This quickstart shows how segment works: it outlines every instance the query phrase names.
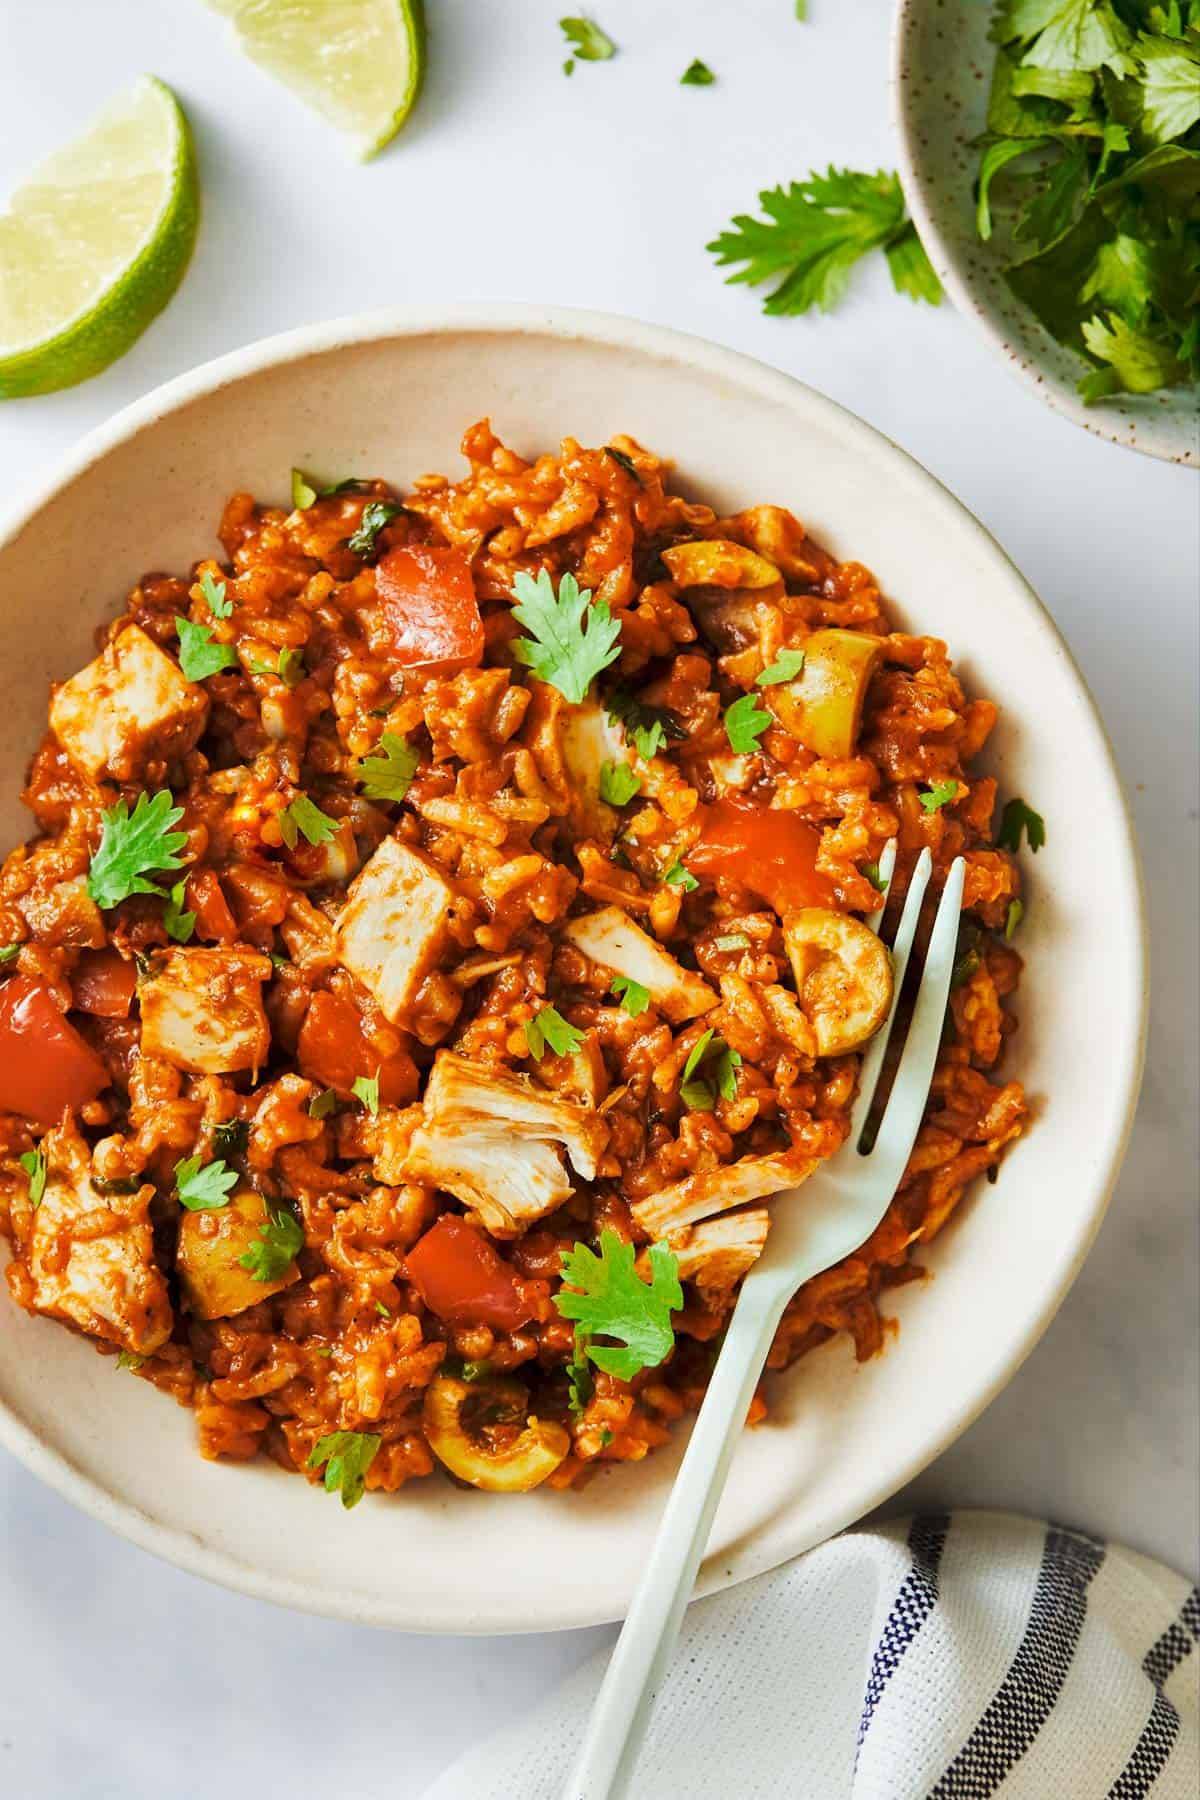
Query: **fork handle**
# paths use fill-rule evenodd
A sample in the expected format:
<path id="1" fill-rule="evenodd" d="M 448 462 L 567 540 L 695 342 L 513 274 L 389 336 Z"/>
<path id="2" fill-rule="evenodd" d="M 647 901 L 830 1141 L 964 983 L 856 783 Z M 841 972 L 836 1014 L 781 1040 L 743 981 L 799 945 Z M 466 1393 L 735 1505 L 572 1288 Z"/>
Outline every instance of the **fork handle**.
<path id="1" fill-rule="evenodd" d="M 621 1800 L 629 1791 L 629 1781 L 692 1591 L 740 1432 L 780 1316 L 793 1286 L 783 1286 L 765 1270 L 747 1275 L 647 1562 L 590 1716 L 582 1745 L 561 1800 Z"/>

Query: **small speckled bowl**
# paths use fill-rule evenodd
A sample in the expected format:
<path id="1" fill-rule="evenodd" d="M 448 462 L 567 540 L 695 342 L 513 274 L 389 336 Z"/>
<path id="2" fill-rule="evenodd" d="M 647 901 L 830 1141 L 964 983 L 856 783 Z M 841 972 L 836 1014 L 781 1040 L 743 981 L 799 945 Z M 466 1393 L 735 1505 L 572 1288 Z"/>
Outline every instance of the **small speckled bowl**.
<path id="1" fill-rule="evenodd" d="M 1076 388 L 1087 367 L 1085 361 L 1058 343 L 1006 287 L 1000 250 L 977 237 L 973 187 L 979 156 L 972 143 L 984 129 L 994 50 L 988 35 L 992 9 L 987 0 L 897 0 L 892 43 L 892 105 L 902 181 L 912 215 L 932 263 L 953 303 L 1005 357 L 1011 369 L 1051 407 L 1098 437 L 1165 460 L 1196 466 L 1200 463 L 1200 418 L 1194 393 L 1185 387 L 1147 396 L 1119 396 L 1088 408 Z"/>

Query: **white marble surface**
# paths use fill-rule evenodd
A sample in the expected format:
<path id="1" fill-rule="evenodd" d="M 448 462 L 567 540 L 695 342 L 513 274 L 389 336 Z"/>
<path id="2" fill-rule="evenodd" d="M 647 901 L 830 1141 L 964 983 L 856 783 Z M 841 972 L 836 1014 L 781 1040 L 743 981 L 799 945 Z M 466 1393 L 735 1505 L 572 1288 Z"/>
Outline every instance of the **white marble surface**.
<path id="1" fill-rule="evenodd" d="M 890 292 L 883 266 L 860 271 L 847 305 L 830 319 L 765 320 L 751 291 L 723 286 L 702 246 L 758 190 L 827 162 L 888 165 L 886 0 L 810 0 L 811 23 L 795 24 L 790 1 L 594 0 L 622 55 L 562 79 L 556 0 L 430 0 L 434 61 L 428 91 L 404 141 L 367 169 L 351 165 L 326 130 L 227 48 L 221 25 L 195 0 L 5 0 L 0 12 L 0 191 L 137 70 L 153 70 L 179 91 L 197 128 L 205 217 L 194 267 L 169 311 L 120 365 L 77 391 L 0 408 L 0 488 L 40 475 L 82 432 L 158 382 L 218 352 L 291 325 L 402 299 L 519 298 L 610 308 L 677 325 L 757 354 L 821 387 L 903 444 L 954 489 L 994 532 L 1055 612 L 1103 709 L 1134 799 L 1150 897 L 1156 988 L 1145 1093 L 1127 1165 L 1100 1240 L 1049 1335 L 986 1415 L 897 1502 L 981 1503 L 1043 1512 L 1125 1540 L 1188 1571 L 1197 1562 L 1196 693 L 1200 496 L 1195 477 L 1099 443 L 1039 407 L 949 310 L 916 309 Z M 103 1533 L 0 1454 L 0 1793 L 60 1800 L 201 1799 L 227 1787 L 410 1800 L 464 1744 L 509 1720 L 606 1634 L 483 1641 L 389 1637 L 283 1613 L 196 1582 Z M 713 89 L 679 89 L 677 75 L 698 54 L 720 75 Z"/>

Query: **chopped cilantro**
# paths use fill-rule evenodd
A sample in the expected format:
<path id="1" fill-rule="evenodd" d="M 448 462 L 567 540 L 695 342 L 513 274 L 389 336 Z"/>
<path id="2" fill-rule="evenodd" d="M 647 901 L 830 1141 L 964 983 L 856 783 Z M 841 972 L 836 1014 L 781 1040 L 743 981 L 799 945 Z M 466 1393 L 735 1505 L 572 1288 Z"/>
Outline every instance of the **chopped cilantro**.
<path id="1" fill-rule="evenodd" d="M 238 661 L 237 654 L 232 645 L 216 642 L 209 627 L 176 615 L 175 624 L 180 640 L 179 661 L 183 674 L 189 681 L 199 682 L 224 669 L 236 666 Z"/>
<path id="2" fill-rule="evenodd" d="M 254 1280 L 265 1283 L 276 1281 L 285 1275 L 304 1243 L 303 1228 L 290 1209 L 283 1207 L 269 1212 L 267 1219 L 258 1229 L 260 1242 L 254 1244 L 238 1259 L 239 1265 L 248 1270 Z"/>
<path id="3" fill-rule="evenodd" d="M 805 661 L 805 653 L 801 650 L 786 648 L 781 648 L 777 654 L 775 661 L 760 674 L 755 684 L 760 687 L 765 687 L 791 681 L 802 671 Z"/>
<path id="4" fill-rule="evenodd" d="M 689 64 L 680 79 L 680 85 L 701 86 L 708 86 L 713 84 L 716 78 L 711 69 L 701 60 L 697 58 Z"/>
<path id="5" fill-rule="evenodd" d="M 956 990 L 966 984 L 981 966 L 981 959 L 977 948 L 971 947 L 964 951 L 957 959 L 952 970 L 950 985 L 952 990 Z"/>
<path id="6" fill-rule="evenodd" d="M 351 1091 L 371 1116 L 377 1116 L 379 1108 L 379 1077 L 378 1071 L 374 1077 L 359 1076 L 354 1080 Z"/>
<path id="7" fill-rule="evenodd" d="M 22 947 L 20 943 L 13 943 L 0 948 L 0 966 L 16 959 Z"/>
<path id="8" fill-rule="evenodd" d="M 585 1034 L 572 1025 L 551 1005 L 542 1006 L 534 1016 L 524 1024 L 524 1032 L 528 1048 L 535 1061 L 540 1062 L 546 1048 L 559 1055 L 576 1055 Z"/>
<path id="9" fill-rule="evenodd" d="M 852 265 L 872 250 L 884 250 L 896 290 L 937 305 L 941 297 L 941 287 L 907 215 L 898 176 L 885 170 L 869 173 L 831 168 L 824 174 L 812 173 L 807 180 L 760 193 L 759 200 L 766 219 L 739 214 L 727 230 L 706 246 L 720 265 L 744 265 L 728 280 L 756 286 L 776 280 L 763 309 L 773 315 L 806 313 L 814 305 L 827 312 L 843 297 Z"/>
<path id="10" fill-rule="evenodd" d="M 405 798 L 420 761 L 420 752 L 397 734 L 385 731 L 379 741 L 376 754 L 361 759 L 357 764 L 358 779 L 367 798 L 397 802 Z"/>
<path id="11" fill-rule="evenodd" d="M 600 1442 L 601 1448 L 606 1448 L 610 1446 L 614 1440 L 614 1434 L 609 1428 L 603 1428 L 600 1434 Z"/>
<path id="12" fill-rule="evenodd" d="M 383 1442 L 380 1435 L 340 1430 L 321 1438 L 316 1444 L 308 1459 L 308 1467 L 315 1469 L 324 1468 L 323 1485 L 328 1493 L 340 1493 L 343 1507 L 348 1510 L 358 1504 L 365 1491 L 365 1477 Z"/>
<path id="13" fill-rule="evenodd" d="M 862 866 L 861 873 L 872 886 L 881 894 L 886 892 L 889 884 L 882 876 L 879 861 L 874 861 Z"/>
<path id="14" fill-rule="evenodd" d="M 713 1029 L 706 1030 L 693 1047 L 683 1068 L 681 1080 L 681 1096 L 691 1111 L 711 1111 L 715 1106 L 717 1095 L 730 1101 L 737 1096 L 737 1070 L 743 1062 L 740 1054 L 729 1048 Z"/>
<path id="15" fill-rule="evenodd" d="M 642 1369 L 660 1365 L 675 1343 L 669 1315 L 684 1305 L 676 1257 L 663 1243 L 649 1246 L 650 1282 L 643 1281 L 636 1272 L 634 1247 L 607 1227 L 600 1235 L 598 1255 L 582 1242 L 561 1257 L 564 1286 L 553 1298 L 558 1312 L 581 1328 L 576 1338 L 576 1353 L 619 1380 L 628 1381 Z M 595 1336 L 617 1339 L 622 1348 L 593 1342 Z"/>
<path id="16" fill-rule="evenodd" d="M 617 996 L 624 1011 L 632 1018 L 637 1018 L 649 1008 L 651 997 L 649 990 L 631 977 L 618 974 L 613 977 L 610 985 L 612 993 Z"/>
<path id="17" fill-rule="evenodd" d="M 1022 921 L 1025 909 L 1022 901 L 1018 898 L 1012 898 L 1007 909 L 1004 930 L 1004 938 L 1006 942 L 1011 940 Z"/>
<path id="18" fill-rule="evenodd" d="M 615 807 L 625 806 L 642 788 L 642 780 L 628 764 L 606 761 L 601 765 L 599 777 L 599 792 L 601 800 Z"/>
<path id="19" fill-rule="evenodd" d="M 150 872 L 172 873 L 182 866 L 177 852 L 187 844 L 187 833 L 170 829 L 182 819 L 184 809 L 173 805 L 171 791 L 163 789 L 152 795 L 140 793 L 131 815 L 124 799 L 101 814 L 102 826 L 100 845 L 91 860 L 86 889 L 98 907 L 109 910 L 134 893 L 161 894 L 161 890 L 143 877 Z"/>
<path id="20" fill-rule="evenodd" d="M 322 812 L 307 795 L 299 793 L 286 808 L 276 816 L 282 840 L 289 849 L 294 849 L 301 834 L 311 846 L 318 847 L 326 843 L 338 830 L 339 822 Z"/>
<path id="21" fill-rule="evenodd" d="M 310 1101 L 307 1109 L 309 1116 L 315 1119 L 323 1119 L 334 1112 L 337 1104 L 337 1095 L 333 1089 L 328 1088 L 313 1096 Z"/>
<path id="22" fill-rule="evenodd" d="M 513 608 L 513 616 L 531 635 L 513 642 L 512 653 L 540 679 L 553 684 L 571 703 L 582 703 L 594 678 L 619 656 L 620 622 L 612 618 L 607 601 L 591 601 L 591 590 L 580 590 L 573 574 L 563 574 L 556 593 L 549 573 L 542 569 L 535 580 L 523 571 L 517 575 L 512 588 L 520 603 Z"/>
<path id="23" fill-rule="evenodd" d="M 371 501 L 365 507 L 358 527 L 348 540 L 348 547 L 353 554 L 365 559 L 371 557 L 376 551 L 378 533 L 403 510 L 400 506 L 391 502 Z"/>
<path id="24" fill-rule="evenodd" d="M 47 1175 L 47 1166 L 42 1150 L 36 1148 L 19 1156 L 18 1161 L 29 1177 L 29 1192 L 31 1207 L 35 1210 L 40 1206 L 45 1190 Z"/>
<path id="25" fill-rule="evenodd" d="M 754 694 L 745 694 L 726 709 L 724 720 L 727 737 L 732 749 L 739 754 L 753 753 L 756 749 L 758 738 L 775 723 L 773 717 L 768 711 L 760 708 Z"/>
<path id="26" fill-rule="evenodd" d="M 573 54 L 568 61 L 573 65 L 574 59 L 590 62 L 608 61 L 616 54 L 617 46 L 604 30 L 593 20 L 586 16 L 569 16 L 560 19 L 559 25 Z M 564 63 L 564 71 L 570 74 L 571 70 Z"/>
<path id="27" fill-rule="evenodd" d="M 958 783 L 954 778 L 934 783 L 930 789 L 919 793 L 918 798 L 922 807 L 926 813 L 934 813 L 954 801 L 958 794 Z"/>
<path id="28" fill-rule="evenodd" d="M 214 1150 L 222 1157 L 244 1153 L 249 1141 L 249 1123 L 241 1119 L 231 1119 L 215 1126 L 212 1132 L 212 1142 Z"/>
<path id="29" fill-rule="evenodd" d="M 196 918 L 196 912 L 183 910 L 187 878 L 182 878 L 168 890 L 163 917 L 164 927 L 169 938 L 178 943 L 187 943 L 193 936 Z"/>
<path id="30" fill-rule="evenodd" d="M 681 887 L 684 892 L 691 892 L 699 887 L 699 881 L 683 866 L 682 862 L 677 860 L 665 872 L 662 879 L 668 885 Z"/>
<path id="31" fill-rule="evenodd" d="M 461 1378 L 469 1384 L 486 1380 L 490 1377 L 493 1371 L 493 1364 L 486 1359 L 468 1359 L 463 1362 L 461 1370 Z"/>
<path id="32" fill-rule="evenodd" d="M 210 611 L 216 617 L 224 618 L 231 615 L 234 603 L 226 597 L 227 584 L 224 580 L 216 581 L 206 569 L 200 580 L 202 596 Z"/>
<path id="33" fill-rule="evenodd" d="M 237 1183 L 237 1174 L 219 1159 L 203 1165 L 199 1155 L 176 1163 L 174 1171 L 177 1194 L 182 1205 L 189 1211 L 203 1211 L 219 1209 L 228 1203 L 230 1193 Z"/>
<path id="34" fill-rule="evenodd" d="M 745 933 L 733 933 L 719 936 L 714 941 L 714 947 L 718 950 L 724 952 L 748 949 L 750 940 Z"/>
<path id="35" fill-rule="evenodd" d="M 291 471 L 291 494 L 293 507 L 298 510 L 308 510 L 317 499 L 360 490 L 365 484 L 361 478 L 351 477 L 326 485 L 318 484 L 302 470 L 293 467 Z"/>
<path id="36" fill-rule="evenodd" d="M 1015 854 L 1020 850 L 1022 833 L 1026 834 L 1030 851 L 1036 853 L 1046 842 L 1045 821 L 1020 798 L 1014 798 L 1005 805 L 996 841 L 998 846 Z"/>
<path id="37" fill-rule="evenodd" d="M 581 1414 L 593 1396 L 593 1382 L 590 1364 L 587 1359 L 588 1334 L 577 1329 L 574 1338 L 571 1355 L 565 1366 L 568 1383 L 568 1403 L 570 1411 L 575 1414 Z"/>
<path id="38" fill-rule="evenodd" d="M 642 485 L 642 478 L 636 466 L 628 454 L 610 445 L 606 445 L 604 449 L 606 454 L 614 461 L 640 486 Z"/>
<path id="39" fill-rule="evenodd" d="M 304 679 L 306 672 L 302 648 L 288 647 L 280 651 L 276 672 L 286 688 L 293 689 Z"/>
<path id="40" fill-rule="evenodd" d="M 626 736 L 633 744 L 639 756 L 647 761 L 666 746 L 668 739 L 683 740 L 688 733 L 670 710 L 643 702 L 623 683 L 618 683 L 606 697 L 605 706 L 608 718 L 623 725 Z"/>
<path id="41" fill-rule="evenodd" d="M 129 1350 L 121 1350 L 115 1363 L 118 1370 L 138 1371 L 148 1359 L 146 1356 Z"/>

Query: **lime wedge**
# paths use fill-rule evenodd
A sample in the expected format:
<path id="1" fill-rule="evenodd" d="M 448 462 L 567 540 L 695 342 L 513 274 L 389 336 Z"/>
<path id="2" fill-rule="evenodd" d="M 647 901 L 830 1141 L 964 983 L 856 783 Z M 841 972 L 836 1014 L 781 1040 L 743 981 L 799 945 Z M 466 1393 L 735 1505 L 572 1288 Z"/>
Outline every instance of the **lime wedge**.
<path id="1" fill-rule="evenodd" d="M 423 0 L 207 0 L 211 8 L 232 20 L 241 49 L 256 63 L 294 93 L 297 97 L 352 139 L 358 155 L 366 160 L 386 145 L 401 128 L 417 97 L 424 69 L 425 38 Z"/>
<path id="2" fill-rule="evenodd" d="M 110 103 L 85 134 L 44 161 L 13 197 L 8 213 L 0 214 L 0 399 L 47 392 L 73 385 L 105 369 L 131 346 L 175 292 L 190 258 L 198 222 L 198 189 L 191 140 L 184 114 L 169 88 L 146 75 Z"/>

